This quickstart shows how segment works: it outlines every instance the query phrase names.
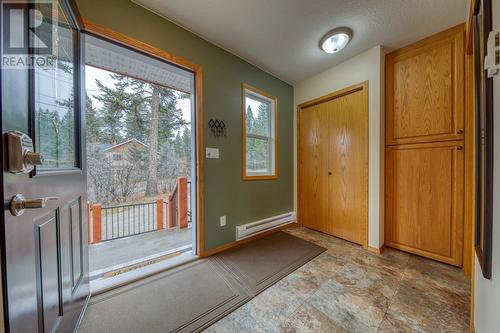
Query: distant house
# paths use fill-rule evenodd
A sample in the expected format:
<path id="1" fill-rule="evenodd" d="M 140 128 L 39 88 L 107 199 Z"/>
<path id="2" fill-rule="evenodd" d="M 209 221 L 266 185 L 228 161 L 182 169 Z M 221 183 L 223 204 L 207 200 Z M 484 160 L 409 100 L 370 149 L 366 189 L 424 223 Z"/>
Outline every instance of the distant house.
<path id="1" fill-rule="evenodd" d="M 147 145 L 138 140 L 134 138 L 123 142 L 109 147 L 103 150 L 106 155 L 112 162 L 112 166 L 117 167 L 124 166 L 129 163 L 126 157 L 129 152 L 133 149 L 137 151 L 143 151 L 147 149 Z"/>

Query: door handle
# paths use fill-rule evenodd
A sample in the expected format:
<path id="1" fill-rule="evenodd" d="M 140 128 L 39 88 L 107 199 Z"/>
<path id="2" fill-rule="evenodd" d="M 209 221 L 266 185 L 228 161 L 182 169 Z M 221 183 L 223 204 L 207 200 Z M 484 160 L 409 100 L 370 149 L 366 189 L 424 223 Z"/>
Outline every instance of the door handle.
<path id="1" fill-rule="evenodd" d="M 26 199 L 22 194 L 18 194 L 13 196 L 10 202 L 9 207 L 10 212 L 14 216 L 19 216 L 23 214 L 25 209 L 31 209 L 44 208 L 48 200 L 58 200 L 58 197 L 45 197 L 33 199 Z"/>

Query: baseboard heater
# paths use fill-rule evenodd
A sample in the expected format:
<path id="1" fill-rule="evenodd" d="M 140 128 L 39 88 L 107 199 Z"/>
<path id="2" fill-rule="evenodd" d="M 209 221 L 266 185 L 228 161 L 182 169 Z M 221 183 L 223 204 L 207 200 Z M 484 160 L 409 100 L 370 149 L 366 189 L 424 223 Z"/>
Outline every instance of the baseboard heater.
<path id="1" fill-rule="evenodd" d="M 246 238 L 268 231 L 288 224 L 296 222 L 296 212 L 290 212 L 283 214 L 268 218 L 236 227 L 236 240 L 240 240 Z"/>

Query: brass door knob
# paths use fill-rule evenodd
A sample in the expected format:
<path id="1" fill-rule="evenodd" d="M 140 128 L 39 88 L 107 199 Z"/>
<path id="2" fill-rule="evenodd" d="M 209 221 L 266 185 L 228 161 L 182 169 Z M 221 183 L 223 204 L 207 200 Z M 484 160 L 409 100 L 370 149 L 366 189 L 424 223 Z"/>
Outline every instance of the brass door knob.
<path id="1" fill-rule="evenodd" d="M 58 197 L 45 197 L 34 199 L 26 199 L 22 194 L 18 194 L 13 196 L 10 202 L 9 209 L 13 216 L 19 216 L 23 214 L 25 209 L 29 209 L 44 208 L 48 200 L 58 200 Z"/>
<path id="2" fill-rule="evenodd" d="M 27 165 L 42 165 L 44 160 L 43 157 L 40 153 L 32 152 L 26 152 L 24 155 L 24 163 Z"/>

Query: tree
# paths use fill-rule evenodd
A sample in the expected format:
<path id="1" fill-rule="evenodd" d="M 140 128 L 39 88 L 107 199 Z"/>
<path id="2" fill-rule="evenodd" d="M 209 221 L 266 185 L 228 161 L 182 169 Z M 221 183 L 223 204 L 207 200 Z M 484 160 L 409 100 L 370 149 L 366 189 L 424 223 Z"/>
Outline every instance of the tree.
<path id="1" fill-rule="evenodd" d="M 145 153 L 132 146 L 127 153 L 123 162 L 118 166 L 114 164 L 112 159 L 96 144 L 90 144 L 88 147 L 88 169 L 89 181 L 89 201 L 93 202 L 108 203 L 117 203 L 125 202 L 130 196 L 136 192 L 139 185 L 144 179 L 147 160 Z"/>
<path id="2" fill-rule="evenodd" d="M 136 139 L 142 142 L 147 142 L 150 121 L 150 114 L 145 96 L 140 94 L 130 93 L 127 96 L 127 109 L 125 115 L 125 139 Z"/>
<path id="3" fill-rule="evenodd" d="M 254 169 L 261 169 L 267 167 L 269 154 L 268 147 L 268 142 L 265 140 L 257 138 L 247 138 L 247 167 L 250 167 Z M 264 103 L 260 103 L 258 109 L 257 118 L 255 118 L 253 111 L 250 105 L 247 107 L 246 116 L 246 123 L 247 133 L 268 136 L 269 134 L 269 114 L 268 105 Z"/>
<path id="4" fill-rule="evenodd" d="M 189 163 L 190 163 L 191 159 L 191 132 L 188 126 L 185 126 L 182 135 L 182 153 L 186 158 Z"/>
<path id="5" fill-rule="evenodd" d="M 120 75 L 116 74 L 114 75 L 110 75 L 114 82 L 114 87 L 108 87 L 104 85 L 98 80 L 96 78 L 96 83 L 100 94 L 94 97 L 102 103 L 102 107 L 99 109 L 102 116 L 102 125 L 101 134 L 104 142 L 112 144 L 117 144 L 123 140 L 122 132 L 123 126 L 123 115 L 127 113 L 128 106 L 127 103 L 128 102 L 127 95 L 125 91 L 126 85 L 126 79 Z"/>
<path id="6" fill-rule="evenodd" d="M 162 143 L 169 140 L 172 137 L 173 133 L 181 129 L 186 123 L 182 116 L 182 111 L 177 108 L 177 97 L 172 89 L 162 87 L 160 91 L 161 101 L 159 113 L 159 141 Z"/>
<path id="7" fill-rule="evenodd" d="M 185 124 L 185 122 L 182 118 L 182 111 L 176 107 L 177 102 L 177 98 L 173 90 L 168 88 L 138 80 L 129 78 L 125 86 L 131 91 L 129 101 L 132 97 L 137 105 L 140 100 L 144 104 L 149 104 L 150 119 L 148 140 L 146 141 L 149 147 L 149 157 L 148 172 L 146 188 L 146 196 L 153 196 L 158 194 L 158 148 L 163 143 L 169 140 L 173 132 Z"/>
<path id="8" fill-rule="evenodd" d="M 175 151 L 173 145 L 171 141 L 167 141 L 160 146 L 159 160 L 162 166 L 159 170 L 158 176 L 163 180 L 163 187 L 160 189 L 165 193 L 173 191 L 177 183 L 177 179 L 180 175 L 181 165 L 182 164 Z"/>
<path id="9" fill-rule="evenodd" d="M 94 143 L 102 141 L 101 134 L 102 121 L 98 113 L 98 111 L 93 105 L 92 99 L 86 93 L 85 97 L 86 103 L 86 125 L 87 141 Z"/>
<path id="10" fill-rule="evenodd" d="M 73 167 L 75 159 L 74 121 L 74 106 L 73 97 L 71 96 L 63 101 L 56 101 L 56 104 L 46 109 L 39 108 L 36 115 L 37 125 L 37 130 L 39 134 L 38 145 L 38 149 L 44 156 L 46 165 L 52 167 Z"/>
<path id="11" fill-rule="evenodd" d="M 246 129 L 248 133 L 252 133 L 253 131 L 253 127 L 254 119 L 253 112 L 250 105 L 248 105 L 246 112 L 246 118 L 245 116 L 246 122 Z"/>
<path id="12" fill-rule="evenodd" d="M 149 141 L 148 175 L 147 178 L 146 192 L 146 196 L 152 196 L 158 194 L 158 181 L 157 177 L 158 161 L 158 133 L 159 119 L 160 97 L 160 90 L 158 86 L 154 85 L 153 84 L 153 88 L 151 102 L 151 121 Z"/>

